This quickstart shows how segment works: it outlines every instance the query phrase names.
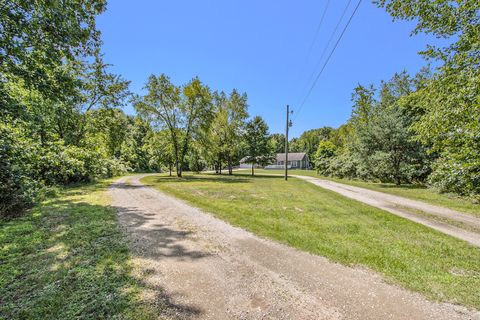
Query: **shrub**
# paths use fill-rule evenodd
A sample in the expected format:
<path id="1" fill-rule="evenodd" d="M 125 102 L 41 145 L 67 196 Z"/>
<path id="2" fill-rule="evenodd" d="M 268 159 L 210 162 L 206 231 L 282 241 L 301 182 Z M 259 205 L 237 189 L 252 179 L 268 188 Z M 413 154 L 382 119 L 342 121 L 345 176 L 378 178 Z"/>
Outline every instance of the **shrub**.
<path id="1" fill-rule="evenodd" d="M 427 181 L 441 192 L 450 192 L 465 196 L 471 196 L 479 198 L 480 192 L 480 163 L 473 163 L 466 165 L 465 161 L 456 161 L 456 159 L 452 157 L 441 157 L 433 165 L 433 171 Z"/>
<path id="2" fill-rule="evenodd" d="M 11 126 L 0 124 L 0 216 L 5 217 L 11 217 L 19 214 L 25 209 L 30 207 L 36 202 L 39 197 L 42 186 L 32 178 L 28 171 L 30 162 L 31 148 L 26 147 L 32 142 L 26 140 L 22 132 Z"/>

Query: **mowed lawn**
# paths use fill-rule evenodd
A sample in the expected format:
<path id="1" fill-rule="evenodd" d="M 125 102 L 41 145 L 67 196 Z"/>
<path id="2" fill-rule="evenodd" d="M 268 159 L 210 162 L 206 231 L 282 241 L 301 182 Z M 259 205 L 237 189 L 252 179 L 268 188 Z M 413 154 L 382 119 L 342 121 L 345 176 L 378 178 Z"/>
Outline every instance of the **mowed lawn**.
<path id="1" fill-rule="evenodd" d="M 213 214 L 222 219 L 260 235 L 318 255 L 326 256 L 331 260 L 354 266 L 358 265 L 365 266 L 384 275 L 387 280 L 412 290 L 420 292 L 432 299 L 460 304 L 471 308 L 480 309 L 480 248 L 474 247 L 464 242 L 421 225 L 349 199 L 301 180 L 292 178 L 286 183 L 281 177 L 265 176 L 250 177 L 239 173 L 233 176 L 206 175 L 187 175 L 182 178 L 159 176 L 149 176 L 142 179 L 143 182 L 186 201 Z"/>
<path id="2" fill-rule="evenodd" d="M 0 221 L 0 319 L 104 319 L 108 318 L 127 319 L 136 319 L 155 318 L 151 307 L 137 299 L 143 287 L 140 280 L 133 277 L 131 272 L 130 257 L 126 241 L 118 226 L 115 212 L 110 206 L 107 192 L 108 180 L 99 183 L 66 189 L 57 197 L 47 201 L 33 209 L 24 216 L 8 221 Z"/>
<path id="3" fill-rule="evenodd" d="M 423 185 L 413 184 L 408 184 L 397 186 L 392 183 L 367 182 L 363 181 L 334 178 L 321 176 L 317 174 L 315 170 L 289 170 L 289 175 L 299 175 L 310 176 L 332 181 L 363 188 L 386 193 L 424 202 L 448 208 L 480 217 L 480 203 L 475 203 L 470 199 L 469 199 L 450 194 L 442 194 L 430 189 Z M 270 170 L 258 169 L 256 173 L 279 174 L 283 174 L 283 170 Z M 237 173 L 250 174 L 250 170 L 242 170 Z"/>

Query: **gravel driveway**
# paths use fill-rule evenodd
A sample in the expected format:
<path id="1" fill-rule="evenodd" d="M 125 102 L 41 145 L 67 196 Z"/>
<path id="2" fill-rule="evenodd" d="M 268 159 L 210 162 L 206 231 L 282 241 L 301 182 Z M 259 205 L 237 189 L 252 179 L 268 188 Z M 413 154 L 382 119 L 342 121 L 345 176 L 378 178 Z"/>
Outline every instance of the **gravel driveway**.
<path id="1" fill-rule="evenodd" d="M 365 269 L 347 267 L 330 261 L 256 236 L 248 232 L 230 225 L 181 201 L 142 185 L 138 180 L 143 176 L 123 177 L 110 187 L 113 205 L 117 209 L 119 220 L 130 240 L 134 259 L 134 270 L 148 288 L 142 297 L 157 305 L 163 316 L 178 319 L 438 319 L 480 319 L 480 315 L 458 306 L 430 302 L 421 296 L 387 283 L 378 275 Z"/>

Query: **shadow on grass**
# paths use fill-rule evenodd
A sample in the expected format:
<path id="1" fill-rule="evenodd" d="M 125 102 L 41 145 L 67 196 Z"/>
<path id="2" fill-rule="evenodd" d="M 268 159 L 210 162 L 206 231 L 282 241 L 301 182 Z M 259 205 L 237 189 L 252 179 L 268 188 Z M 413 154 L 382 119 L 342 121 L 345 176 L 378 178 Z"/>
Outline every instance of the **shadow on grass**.
<path id="1" fill-rule="evenodd" d="M 203 175 L 186 175 L 182 177 L 170 177 L 166 176 L 160 177 L 155 177 L 154 183 L 171 183 L 198 182 L 210 182 L 231 184 L 240 183 L 248 183 L 252 180 L 245 177 L 232 176 L 228 176 L 211 174 L 205 174 Z"/>
<path id="2" fill-rule="evenodd" d="M 381 188 L 390 189 L 388 188 L 405 189 L 410 189 L 415 190 L 422 189 L 426 189 L 428 188 L 424 185 L 416 184 L 404 184 L 398 185 L 386 183 L 373 183 L 377 186 Z"/>
<path id="3" fill-rule="evenodd" d="M 233 175 L 209 173 L 202 173 L 204 174 L 192 175 L 186 175 L 180 178 L 178 177 L 171 177 L 167 176 L 155 177 L 153 183 L 174 183 L 203 182 L 209 182 L 230 184 L 241 183 L 251 183 L 253 179 L 259 178 L 266 179 L 283 179 L 283 176 L 279 176 L 263 174 L 256 174 L 252 177 L 250 174 L 234 173 Z M 144 186 L 152 186 L 146 184 Z"/>
<path id="4" fill-rule="evenodd" d="M 129 250 L 127 241 L 119 228 L 114 208 L 132 216 L 130 228 L 140 228 L 148 218 L 123 209 L 100 205 L 94 205 L 84 202 L 57 198 L 35 208 L 23 217 L 0 223 L 0 318 L 9 319 L 131 318 L 157 318 L 161 316 L 186 319 L 200 315 L 201 310 L 191 306 L 175 303 L 173 298 L 159 285 L 153 285 L 135 277 L 132 273 L 130 262 L 132 255 Z M 158 259 L 173 257 L 180 259 L 200 259 L 202 254 L 186 250 L 179 242 L 189 235 L 160 225 L 150 232 L 139 232 L 140 237 L 139 241 L 154 241 L 159 246 L 152 252 L 144 252 L 141 254 Z M 154 292 L 154 302 L 143 303 L 138 299 L 139 293 L 145 290 Z M 86 193 L 76 190 L 70 190 L 66 194 Z"/>

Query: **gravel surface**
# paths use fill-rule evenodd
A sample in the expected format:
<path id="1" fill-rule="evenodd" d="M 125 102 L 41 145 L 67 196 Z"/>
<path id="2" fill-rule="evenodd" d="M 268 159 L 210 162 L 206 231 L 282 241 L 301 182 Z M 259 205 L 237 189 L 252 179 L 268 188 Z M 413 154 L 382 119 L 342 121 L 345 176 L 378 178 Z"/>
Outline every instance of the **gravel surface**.
<path id="1" fill-rule="evenodd" d="M 427 226 L 470 243 L 471 244 L 480 247 L 480 234 L 476 232 L 463 229 L 444 222 L 429 219 L 426 217 L 408 211 L 408 209 L 419 210 L 440 217 L 457 221 L 480 230 L 480 218 L 446 208 L 432 205 L 422 202 L 359 187 L 352 186 L 312 177 L 297 175 L 292 176 L 309 182 L 321 187 L 338 193 L 344 196 L 384 210 L 397 215 Z"/>
<path id="2" fill-rule="evenodd" d="M 330 261 L 322 257 L 309 254 L 256 236 L 244 230 L 232 226 L 179 200 L 143 185 L 139 181 L 142 175 L 122 178 L 112 185 L 110 190 L 120 222 L 129 238 L 134 258 L 134 271 L 148 289 L 143 293 L 143 298 L 157 305 L 161 316 L 176 319 L 407 319 L 480 319 L 480 314 L 459 306 L 430 302 L 420 295 L 387 283 L 378 275 L 365 269 L 347 267 Z"/>

